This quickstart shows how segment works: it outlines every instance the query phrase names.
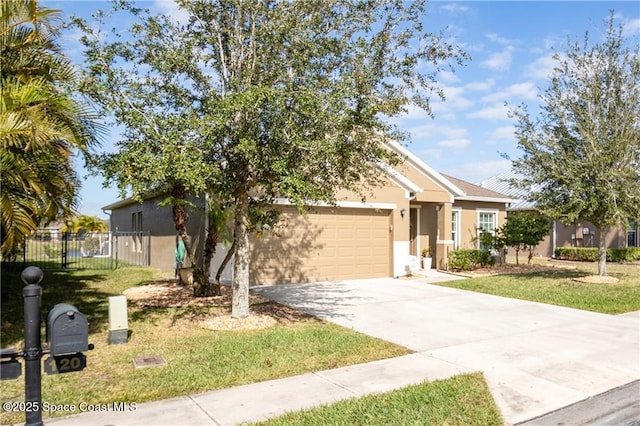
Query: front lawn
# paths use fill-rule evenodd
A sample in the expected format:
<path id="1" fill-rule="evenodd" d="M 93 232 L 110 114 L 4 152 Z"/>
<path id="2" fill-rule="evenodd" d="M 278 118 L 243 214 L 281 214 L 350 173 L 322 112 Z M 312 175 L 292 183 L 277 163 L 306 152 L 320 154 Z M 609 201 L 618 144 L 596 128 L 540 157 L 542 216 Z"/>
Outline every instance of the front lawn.
<path id="1" fill-rule="evenodd" d="M 81 372 L 42 376 L 42 401 L 52 404 L 100 404 L 124 401 L 138 403 L 306 373 L 403 355 L 411 352 L 405 348 L 300 314 L 296 315 L 270 302 L 260 304 L 252 309 L 275 313 L 277 324 L 265 329 L 241 331 L 215 331 L 202 326 L 203 320 L 229 313 L 229 308 L 213 297 L 207 304 L 178 307 L 145 306 L 145 302 L 129 303 L 129 328 L 132 336 L 127 344 L 108 346 L 108 296 L 120 294 L 129 287 L 161 282 L 158 272 L 143 268 L 125 268 L 112 271 L 90 271 L 46 272 L 43 281 L 42 316 L 56 303 L 65 302 L 73 304 L 86 315 L 90 323 L 89 342 L 95 344 L 95 350 L 87 352 L 87 368 Z M 2 305 L 2 347 L 13 346 L 22 351 L 22 284 L 19 279 L 20 270 L 4 267 L 2 273 L 1 301 Z M 0 382 L 1 401 L 24 402 L 24 376 L 16 380 Z M 168 366 L 134 369 L 132 358 L 160 354 L 167 362 Z M 24 422 L 24 413 L 1 412 L 0 419 L 1 424 Z"/>
<path id="2" fill-rule="evenodd" d="M 610 314 L 617 314 L 640 310 L 640 264 L 607 264 L 608 274 L 618 279 L 616 284 L 583 283 L 574 279 L 597 274 L 597 263 L 553 261 L 553 262 L 538 262 L 547 268 L 531 272 L 525 272 L 476 277 L 468 279 L 437 283 L 439 285 L 503 296 Z"/>
<path id="3" fill-rule="evenodd" d="M 341 401 L 331 405 L 287 414 L 259 424 L 265 426 L 310 425 L 308 426 L 325 425 L 347 426 L 356 425 L 474 425 L 503 425 L 504 423 L 481 373 L 475 373 L 456 376 L 448 379 L 425 383 L 382 394 L 372 395 Z"/>

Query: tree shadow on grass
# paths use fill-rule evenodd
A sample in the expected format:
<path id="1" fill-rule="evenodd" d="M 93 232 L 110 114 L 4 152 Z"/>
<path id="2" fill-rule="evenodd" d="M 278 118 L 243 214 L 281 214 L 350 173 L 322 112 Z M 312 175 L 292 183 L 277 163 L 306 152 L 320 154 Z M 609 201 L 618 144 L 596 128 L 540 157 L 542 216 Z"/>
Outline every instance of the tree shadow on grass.
<path id="1" fill-rule="evenodd" d="M 89 323 L 89 333 L 95 333 L 103 330 L 108 320 L 108 297 L 114 295 L 99 290 L 97 284 L 106 278 L 106 274 L 89 274 L 77 275 L 64 271 L 45 271 L 43 279 L 40 284 L 42 288 L 41 305 L 41 316 L 43 327 L 46 321 L 47 312 L 57 303 L 68 303 L 73 305 L 86 316 Z M 1 346 L 4 347 L 16 344 L 22 340 L 24 331 L 24 301 L 22 293 L 25 284 L 21 281 L 22 264 L 9 264 L 3 263 L 2 267 L 0 293 Z M 42 334 L 43 340 L 46 336 L 43 328 Z"/>

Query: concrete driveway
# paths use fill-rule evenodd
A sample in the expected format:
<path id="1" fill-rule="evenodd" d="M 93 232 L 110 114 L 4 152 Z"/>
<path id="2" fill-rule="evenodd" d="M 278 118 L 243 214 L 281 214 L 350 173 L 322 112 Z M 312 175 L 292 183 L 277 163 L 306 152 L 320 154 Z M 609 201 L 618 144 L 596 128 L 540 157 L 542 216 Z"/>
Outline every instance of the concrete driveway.
<path id="1" fill-rule="evenodd" d="M 252 290 L 279 302 L 335 323 L 409 348 L 431 358 L 484 373 L 494 398 L 507 422 L 512 424 L 526 421 L 633 381 L 640 379 L 640 312 L 614 316 L 430 285 L 427 278 L 409 280 L 382 278 L 374 279 L 259 287 Z"/>

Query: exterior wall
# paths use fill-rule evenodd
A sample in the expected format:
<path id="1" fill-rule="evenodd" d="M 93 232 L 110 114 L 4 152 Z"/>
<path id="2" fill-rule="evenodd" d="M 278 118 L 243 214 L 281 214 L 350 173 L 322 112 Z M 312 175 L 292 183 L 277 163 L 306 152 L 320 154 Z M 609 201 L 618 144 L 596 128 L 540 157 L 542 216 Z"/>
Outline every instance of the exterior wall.
<path id="1" fill-rule="evenodd" d="M 496 229 L 503 225 L 506 219 L 505 203 L 475 202 L 477 201 L 456 201 L 453 205 L 453 209 L 460 209 L 460 249 L 477 249 L 477 244 L 474 240 L 478 235 L 478 215 L 479 211 L 495 211 L 497 215 Z"/>
<path id="2" fill-rule="evenodd" d="M 446 190 L 417 169 L 406 163 L 395 167 L 397 170 L 413 182 L 418 185 L 423 189 L 423 192 L 416 194 L 416 201 L 421 202 L 452 202 L 452 195 Z"/>
<path id="3" fill-rule="evenodd" d="M 151 236 L 150 247 L 150 259 L 152 267 L 165 271 L 173 271 L 175 267 L 175 260 L 176 232 L 173 220 L 171 206 L 160 207 L 158 204 L 164 197 L 156 197 L 140 203 L 133 202 L 125 206 L 113 210 L 110 221 L 112 231 L 137 231 L 150 232 Z M 204 231 L 204 224 L 201 219 L 202 215 L 197 208 L 188 208 L 189 219 L 188 224 L 188 231 L 196 249 L 196 255 L 201 256 L 201 247 Z M 141 228 L 132 219 L 133 214 L 142 214 Z M 192 200 L 197 205 L 202 205 L 202 201 Z"/>
<path id="4" fill-rule="evenodd" d="M 534 256 L 545 257 L 550 258 L 554 256 L 554 233 L 555 235 L 555 247 L 598 247 L 599 237 L 599 233 L 594 225 L 589 222 L 582 222 L 578 224 L 566 225 L 558 221 L 551 221 L 549 227 L 549 234 L 534 248 Z M 627 231 L 622 227 L 611 227 L 605 233 L 605 243 L 607 248 L 623 248 L 627 246 Z M 588 233 L 584 233 L 586 228 L 588 228 Z"/>

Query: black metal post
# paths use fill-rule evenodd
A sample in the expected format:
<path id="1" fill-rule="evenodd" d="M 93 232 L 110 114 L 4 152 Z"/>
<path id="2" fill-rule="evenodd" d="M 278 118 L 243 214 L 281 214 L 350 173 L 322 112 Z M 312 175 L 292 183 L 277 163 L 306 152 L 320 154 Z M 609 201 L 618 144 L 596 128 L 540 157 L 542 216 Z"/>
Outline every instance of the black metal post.
<path id="1" fill-rule="evenodd" d="M 40 312 L 42 288 L 38 285 L 44 276 L 41 269 L 33 265 L 24 269 L 21 275 L 21 279 L 27 285 L 23 288 L 24 308 L 24 333 L 25 347 L 24 351 L 25 365 L 25 411 L 26 421 L 25 426 L 42 426 L 41 397 L 41 359 L 42 355 L 41 334 L 41 317 Z"/>

